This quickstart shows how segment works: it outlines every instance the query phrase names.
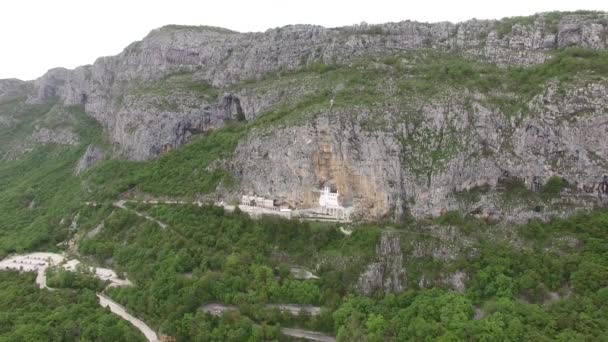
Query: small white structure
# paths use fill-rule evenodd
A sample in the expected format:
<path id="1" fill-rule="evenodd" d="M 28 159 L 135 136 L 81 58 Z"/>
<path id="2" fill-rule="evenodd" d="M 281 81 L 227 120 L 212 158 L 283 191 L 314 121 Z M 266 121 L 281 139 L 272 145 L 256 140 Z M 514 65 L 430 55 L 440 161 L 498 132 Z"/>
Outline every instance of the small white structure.
<path id="1" fill-rule="evenodd" d="M 300 209 L 291 207 L 288 202 L 284 202 L 280 200 L 267 198 L 253 195 L 242 195 L 239 206 L 240 210 L 254 217 L 259 217 L 262 215 L 270 215 L 281 216 L 289 219 L 296 218 L 303 220 L 340 221 L 349 222 L 352 209 L 343 207 L 339 202 L 339 195 L 338 191 L 333 192 L 329 186 L 325 186 L 322 190 L 315 190 L 315 192 L 320 192 L 318 206 L 314 206 L 310 208 Z M 228 210 L 234 210 L 221 202 L 215 204 L 222 206 Z"/>
<path id="2" fill-rule="evenodd" d="M 241 199 L 241 205 L 264 208 L 274 210 L 279 210 L 279 207 L 275 204 L 275 200 L 257 196 L 253 196 L 243 195 Z"/>
<path id="3" fill-rule="evenodd" d="M 337 190 L 334 194 L 334 192 L 332 192 L 330 187 L 326 186 L 325 186 L 321 192 L 321 194 L 319 198 L 319 204 L 321 207 L 334 208 L 341 208 L 338 201 L 339 193 Z"/>
<path id="4" fill-rule="evenodd" d="M 322 213 L 328 215 L 332 216 L 337 219 L 342 220 L 348 220 L 349 216 L 346 208 L 345 208 L 339 204 L 339 193 L 336 189 L 336 192 L 332 192 L 331 187 L 326 186 L 320 191 L 319 203 Z"/>

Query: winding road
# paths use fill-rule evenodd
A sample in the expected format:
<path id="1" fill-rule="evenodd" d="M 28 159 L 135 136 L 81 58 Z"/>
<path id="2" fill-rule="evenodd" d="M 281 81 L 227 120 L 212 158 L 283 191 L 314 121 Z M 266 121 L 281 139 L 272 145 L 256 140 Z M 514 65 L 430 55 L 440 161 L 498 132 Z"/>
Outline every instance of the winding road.
<path id="1" fill-rule="evenodd" d="M 307 330 L 294 328 L 281 328 L 281 333 L 288 336 L 322 342 L 336 342 L 336 339 L 334 337 L 330 336 L 314 331 Z"/>
<path id="2" fill-rule="evenodd" d="M 135 210 L 129 208 L 125 206 L 126 201 L 124 200 L 120 200 L 118 201 L 113 203 L 114 206 L 121 209 L 131 212 L 138 216 L 142 217 L 159 225 L 162 229 L 167 229 L 168 225 L 146 214 L 141 213 Z"/>
<path id="3" fill-rule="evenodd" d="M 150 328 L 146 323 L 128 313 L 124 307 L 117 303 L 112 300 L 104 294 L 98 293 L 97 296 L 100 301 L 100 305 L 105 308 L 105 307 L 109 307 L 112 312 L 124 319 L 128 321 L 139 330 L 143 333 L 146 338 L 151 342 L 158 342 L 159 340 L 157 335 L 155 331 Z"/>
<path id="4" fill-rule="evenodd" d="M 54 266 L 61 267 L 68 271 L 76 271 L 80 261 L 74 259 L 67 261 L 65 256 L 57 253 L 50 253 L 39 252 L 22 255 L 18 255 L 12 256 L 0 261 L 0 270 L 15 270 L 25 272 L 37 272 L 36 282 L 40 289 L 55 290 L 47 286 L 46 271 L 48 267 Z M 109 307 L 111 311 L 129 322 L 144 334 L 148 341 L 153 342 L 159 341 L 157 334 L 144 322 L 128 313 L 125 308 L 112 300 L 104 294 L 98 293 L 99 303 L 102 307 Z M 88 267 L 95 276 L 101 280 L 110 282 L 109 287 L 118 286 L 128 286 L 132 283 L 127 279 L 120 279 L 112 269 Z"/>

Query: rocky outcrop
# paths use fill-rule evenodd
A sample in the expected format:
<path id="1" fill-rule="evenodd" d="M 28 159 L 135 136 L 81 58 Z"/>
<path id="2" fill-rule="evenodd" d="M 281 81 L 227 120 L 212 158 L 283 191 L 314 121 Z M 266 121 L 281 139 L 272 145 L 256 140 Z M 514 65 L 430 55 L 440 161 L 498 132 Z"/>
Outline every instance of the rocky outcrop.
<path id="1" fill-rule="evenodd" d="M 403 255 L 401 249 L 399 235 L 389 232 L 383 232 L 379 243 L 376 250 L 377 256 L 377 260 L 369 265 L 365 271 L 360 275 L 357 286 L 358 290 L 363 294 L 369 296 L 378 291 L 386 293 L 397 293 L 402 292 L 405 288 L 406 272 L 403 266 Z"/>
<path id="2" fill-rule="evenodd" d="M 94 65 L 81 67 L 65 75 L 65 69 L 54 69 L 38 81 L 38 99 L 60 94 L 68 103 L 81 103 L 82 95 L 94 90 L 88 85 L 99 82 L 99 86 L 109 86 L 118 81 L 128 81 L 136 79 L 155 80 L 165 75 L 184 70 L 195 71 L 201 79 L 219 87 L 232 83 L 262 76 L 267 73 L 281 69 L 295 69 L 305 64 L 319 60 L 344 63 L 358 56 L 389 52 L 396 49 L 432 48 L 446 50 L 463 50 L 499 63 L 524 64 L 543 62 L 545 58 L 543 51 L 573 45 L 595 49 L 606 48 L 605 24 L 606 14 L 602 13 L 564 14 L 557 23 L 550 23 L 551 18 L 541 14 L 521 23 L 473 20 L 461 23 L 421 23 L 408 21 L 378 25 L 363 24 L 338 28 L 329 28 L 307 25 L 288 26 L 269 30 L 263 33 L 241 33 L 202 27 L 168 26 L 153 31 L 141 41 L 131 44 L 119 56 L 99 58 Z"/>
<path id="3" fill-rule="evenodd" d="M 15 79 L 0 79 L 0 104 L 5 103 L 18 98 L 25 97 L 31 89 L 31 85 L 30 83 Z"/>
<path id="4" fill-rule="evenodd" d="M 102 106 L 107 109 L 90 112 L 94 117 L 104 125 L 111 141 L 118 145 L 124 157 L 133 160 L 145 160 L 171 150 L 184 144 L 193 135 L 224 126 L 228 122 L 245 120 L 238 96 L 229 92 L 219 95 L 215 91 L 199 81 L 193 80 L 191 73 L 169 77 L 155 82 L 136 84 L 125 88 L 119 96 L 111 98 Z M 88 103 L 84 107 L 89 109 L 92 104 Z"/>
<path id="5" fill-rule="evenodd" d="M 29 97 L 28 102 L 36 104 L 52 101 L 60 98 L 64 99 L 65 93 L 72 74 L 70 70 L 63 68 L 56 68 L 50 70 L 44 75 L 35 81 L 34 84 L 35 91 L 33 95 Z M 74 104 L 72 100 L 69 104 Z"/>
<path id="6" fill-rule="evenodd" d="M 453 290 L 457 292 L 464 293 L 466 289 L 466 285 L 467 275 L 464 271 L 457 271 L 447 276 L 443 279 L 443 283 L 447 286 Z"/>
<path id="7" fill-rule="evenodd" d="M 93 145 L 89 145 L 86 150 L 83 156 L 79 160 L 75 168 L 74 173 L 78 175 L 87 170 L 96 164 L 104 159 L 104 154 L 103 150 L 99 147 Z"/>

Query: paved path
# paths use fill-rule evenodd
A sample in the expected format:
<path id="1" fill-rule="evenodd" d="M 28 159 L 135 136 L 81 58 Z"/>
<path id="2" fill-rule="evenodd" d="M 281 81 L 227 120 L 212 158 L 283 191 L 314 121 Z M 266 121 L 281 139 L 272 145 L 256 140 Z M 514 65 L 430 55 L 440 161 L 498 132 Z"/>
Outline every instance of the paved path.
<path id="1" fill-rule="evenodd" d="M 340 232 L 347 236 L 350 236 L 352 233 L 353 232 L 352 229 L 344 229 L 344 227 L 340 226 L 342 227 L 339 227 Z"/>
<path id="2" fill-rule="evenodd" d="M 136 215 L 144 218 L 159 225 L 163 229 L 169 229 L 179 237 L 185 240 L 190 240 L 185 236 L 178 230 L 169 226 L 169 225 L 158 220 L 148 215 L 129 208 L 125 206 L 126 200 L 120 200 L 112 204 L 116 207 L 128 211 Z M 157 201 L 145 201 L 140 203 L 149 203 L 156 204 L 160 203 L 167 204 L 187 204 L 186 202 L 172 201 L 159 202 Z M 133 200 L 127 202 L 131 202 L 134 203 L 139 203 Z"/>
<path id="3" fill-rule="evenodd" d="M 284 335 L 316 341 L 323 342 L 335 342 L 336 340 L 334 337 L 315 331 L 292 328 L 282 328 L 281 331 Z M 295 315 L 299 315 L 304 310 L 308 311 L 310 315 L 314 316 L 319 314 L 321 310 L 320 308 L 311 306 L 303 306 L 291 304 L 267 304 L 266 308 L 277 308 L 283 312 L 288 311 Z M 215 302 L 216 303 L 209 303 L 201 307 L 202 310 L 214 316 L 221 316 L 225 313 L 231 311 L 239 311 L 238 307 L 233 305 L 227 305 Z"/>
<path id="4" fill-rule="evenodd" d="M 316 341 L 323 342 L 335 342 L 336 340 L 334 337 L 327 335 L 314 331 L 300 329 L 292 328 L 281 328 L 281 331 L 284 335 Z"/>
<path id="5" fill-rule="evenodd" d="M 220 303 L 210 303 L 203 305 L 201 308 L 204 312 L 208 313 L 214 316 L 222 316 L 225 312 L 234 311 L 239 311 L 238 307 L 231 305 L 227 305 Z"/>
<path id="6" fill-rule="evenodd" d="M 283 312 L 290 312 L 293 316 L 298 316 L 305 312 L 312 316 L 318 316 L 321 312 L 321 308 L 316 306 L 306 305 L 290 304 L 280 303 L 278 304 L 266 304 L 265 307 L 269 309 L 275 308 Z M 220 316 L 227 312 L 232 311 L 237 311 L 240 309 L 236 306 L 232 305 L 228 305 L 221 303 L 215 302 L 203 305 L 201 308 L 203 311 L 215 316 Z"/>
<path id="7" fill-rule="evenodd" d="M 153 342 L 159 341 L 158 337 L 155 331 L 153 330 L 145 323 L 127 312 L 126 309 L 106 296 L 98 293 L 97 296 L 100 301 L 100 305 L 103 307 L 109 307 L 111 311 L 129 322 L 144 334 L 148 341 Z"/>
<path id="8" fill-rule="evenodd" d="M 23 255 L 16 255 L 0 261 L 0 270 L 37 271 L 36 282 L 41 289 L 54 290 L 47 286 L 46 270 L 50 266 L 58 266 L 62 267 L 68 271 L 75 271 L 80 262 L 75 259 L 65 262 L 65 256 L 54 253 L 32 253 Z M 143 333 L 148 340 L 155 342 L 159 341 L 155 332 L 142 321 L 132 316 L 121 306 L 103 294 L 97 294 L 101 307 L 109 307 L 112 312 L 118 315 L 132 324 Z M 132 284 L 126 279 L 120 279 L 113 270 L 109 269 L 88 267 L 94 272 L 95 276 L 103 280 L 111 281 L 109 287 L 116 286 L 126 286 Z"/>
<path id="9" fill-rule="evenodd" d="M 45 266 L 38 269 L 37 272 L 36 280 L 35 281 L 37 285 L 38 283 L 39 288 L 43 289 L 54 290 L 47 286 L 46 275 L 46 266 Z"/>
<path id="10" fill-rule="evenodd" d="M 295 219 L 303 221 L 332 222 L 351 222 L 347 220 L 320 213 L 317 209 L 296 209 L 287 211 L 277 210 L 261 207 L 256 207 L 240 204 L 236 206 L 227 204 L 222 201 L 213 203 L 216 206 L 222 207 L 228 212 L 233 212 L 237 207 L 243 212 L 254 218 L 259 218 L 265 215 L 277 216 L 289 219 Z M 120 200 L 114 203 L 114 206 L 131 211 L 142 217 L 155 222 L 165 229 L 167 225 L 147 215 L 128 208 L 124 205 L 126 202 L 152 204 L 194 205 L 201 206 L 211 203 L 198 201 L 168 200 L 154 199 L 138 200 L 132 199 L 130 200 Z M 96 203 L 90 202 L 86 202 L 87 205 L 96 205 Z"/>
<path id="11" fill-rule="evenodd" d="M 318 316 L 321 312 L 321 308 L 319 307 L 309 305 L 287 304 L 266 304 L 266 308 L 276 308 L 283 312 L 290 312 L 293 316 L 298 316 L 305 312 L 312 316 Z"/>
<path id="12" fill-rule="evenodd" d="M 320 279 L 319 277 L 315 275 L 311 272 L 305 269 L 297 267 L 293 267 L 289 269 L 291 273 L 295 279 L 302 279 L 306 280 L 311 279 Z"/>

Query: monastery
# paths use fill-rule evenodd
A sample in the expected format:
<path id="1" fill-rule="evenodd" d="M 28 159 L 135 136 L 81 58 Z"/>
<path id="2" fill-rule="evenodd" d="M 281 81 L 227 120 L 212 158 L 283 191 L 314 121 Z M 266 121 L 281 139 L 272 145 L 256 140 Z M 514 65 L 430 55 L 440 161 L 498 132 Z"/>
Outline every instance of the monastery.
<path id="1" fill-rule="evenodd" d="M 332 188 L 325 186 L 321 192 L 319 199 L 319 205 L 321 209 L 321 213 L 328 215 L 340 220 L 348 220 L 349 216 L 347 210 L 339 204 L 338 196 L 339 198 L 339 193 L 336 189 L 336 192 L 332 192 Z"/>
<path id="2" fill-rule="evenodd" d="M 252 208 L 259 208 L 260 211 L 268 210 L 281 212 L 281 214 L 288 213 L 290 217 L 312 218 L 325 219 L 333 219 L 341 221 L 350 221 L 350 210 L 339 204 L 339 193 L 336 189 L 335 193 L 329 186 L 325 186 L 320 192 L 318 203 L 318 207 L 307 209 L 297 209 L 293 210 L 286 204 L 280 204 L 278 200 L 259 196 L 243 195 L 240 201 L 240 206 Z M 292 211 L 294 215 L 292 216 Z"/>

